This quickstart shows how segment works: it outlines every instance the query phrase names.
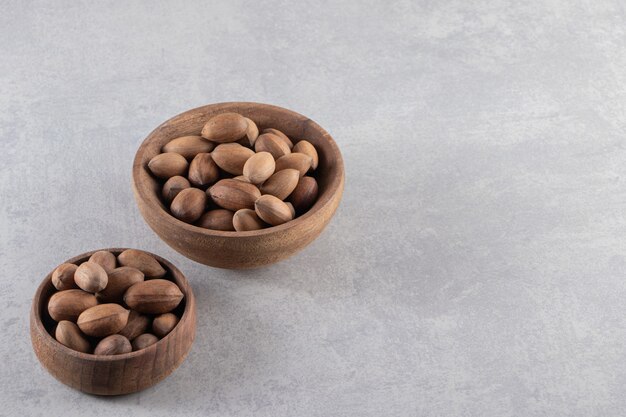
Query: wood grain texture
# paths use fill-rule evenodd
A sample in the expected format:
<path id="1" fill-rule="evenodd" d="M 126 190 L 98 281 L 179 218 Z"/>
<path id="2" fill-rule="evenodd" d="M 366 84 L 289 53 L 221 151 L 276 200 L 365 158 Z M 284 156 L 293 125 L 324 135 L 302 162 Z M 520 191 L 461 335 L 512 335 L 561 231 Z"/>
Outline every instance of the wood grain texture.
<path id="1" fill-rule="evenodd" d="M 295 112 L 275 106 L 259 103 L 233 102 L 208 105 L 185 112 L 165 122 L 148 135 L 136 153 L 133 168 L 133 190 L 141 213 L 148 224 L 168 245 L 192 260 L 211 266 L 234 269 L 254 268 L 280 261 L 298 252 L 317 238 L 329 222 L 338 207 L 344 188 L 344 163 L 338 147 L 330 135 L 315 122 Z M 213 116 L 225 112 L 237 112 L 254 121 L 260 129 L 275 128 L 285 133 L 296 142 L 301 139 L 306 139 L 316 147 L 319 157 L 319 165 L 315 173 L 319 188 L 319 196 L 313 207 L 300 217 L 281 225 L 265 229 L 241 232 L 208 230 L 182 222 L 170 215 L 160 198 L 161 186 L 148 170 L 147 164 L 170 139 L 182 136 L 199 134 L 205 122 Z"/>
<path id="2" fill-rule="evenodd" d="M 51 273 L 47 276 L 39 287 L 33 300 L 30 318 L 30 331 L 32 344 L 36 355 L 44 367 L 57 379 L 67 385 L 84 392 L 100 395 L 119 395 L 140 391 L 157 383 L 165 378 L 183 362 L 187 355 L 195 338 L 196 320 L 196 311 L 195 300 L 191 287 L 182 273 L 168 261 L 155 255 L 151 255 L 165 266 L 174 282 L 178 285 L 185 297 L 175 311 L 181 318 L 177 326 L 161 340 L 143 350 L 114 356 L 102 356 L 77 352 L 56 341 L 50 333 L 54 323 L 47 313 L 46 305 L 50 295 L 56 291 L 51 282 Z M 69 263 L 79 263 L 87 260 L 94 251 L 77 256 L 67 261 Z M 126 249 L 118 248 L 107 249 L 116 255 Z"/>

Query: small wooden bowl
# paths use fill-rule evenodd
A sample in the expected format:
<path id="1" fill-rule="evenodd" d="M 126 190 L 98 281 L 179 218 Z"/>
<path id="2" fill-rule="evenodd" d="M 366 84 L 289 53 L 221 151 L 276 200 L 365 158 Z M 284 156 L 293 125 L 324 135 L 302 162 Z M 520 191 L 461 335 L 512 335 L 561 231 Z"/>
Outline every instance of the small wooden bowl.
<path id="1" fill-rule="evenodd" d="M 165 122 L 148 135 L 136 153 L 133 168 L 133 190 L 141 214 L 152 229 L 171 247 L 192 260 L 215 267 L 234 269 L 252 268 L 275 263 L 294 254 L 312 242 L 327 225 L 338 207 L 344 189 L 344 168 L 342 156 L 332 137 L 320 126 L 306 117 L 286 109 L 266 104 L 242 102 L 234 102 L 208 105 L 185 112 Z M 308 212 L 282 225 L 260 230 L 243 232 L 230 232 L 211 230 L 184 223 L 171 215 L 160 198 L 161 184 L 148 172 L 147 163 L 161 151 L 162 146 L 174 138 L 187 135 L 198 135 L 206 121 L 213 116 L 225 112 L 237 112 L 253 120 L 260 129 L 275 127 L 294 139 L 306 139 L 315 146 L 319 155 L 319 164 L 315 175 L 319 188 L 318 200 Z"/>
<path id="2" fill-rule="evenodd" d="M 177 308 L 177 312 L 182 312 L 179 322 L 171 332 L 156 343 L 144 349 L 125 354 L 108 356 L 82 353 L 71 349 L 58 342 L 50 333 L 54 323 L 47 311 L 47 301 L 56 290 L 51 283 L 51 271 L 38 288 L 33 301 L 30 318 L 30 330 L 32 344 L 37 357 L 42 364 L 53 376 L 66 385 L 87 393 L 101 395 L 120 395 L 136 392 L 152 386 L 165 378 L 179 366 L 187 356 L 195 337 L 196 319 L 195 299 L 192 290 L 183 274 L 168 261 L 155 255 L 151 255 L 163 265 L 185 296 L 182 303 Z M 71 263 L 80 263 L 85 261 L 96 251 L 92 251 L 65 261 Z M 105 249 L 117 255 L 125 248 Z"/>

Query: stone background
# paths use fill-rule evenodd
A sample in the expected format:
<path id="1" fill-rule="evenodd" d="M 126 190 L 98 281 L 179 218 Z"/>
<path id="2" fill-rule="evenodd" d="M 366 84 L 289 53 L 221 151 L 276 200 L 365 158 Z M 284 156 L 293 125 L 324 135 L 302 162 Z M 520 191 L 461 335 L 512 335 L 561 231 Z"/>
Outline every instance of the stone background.
<path id="1" fill-rule="evenodd" d="M 611 416 L 626 415 L 625 215 L 626 193 L 626 10 L 622 1 L 331 1 L 309 2 L 14 1 L 0 0 L 0 312 L 0 415 L 129 416 Z M 135 150 L 149 132 L 167 118 L 193 107 L 220 101 L 260 101 L 289 108 L 313 118 L 334 136 L 345 157 L 347 181 L 343 204 L 325 233 L 302 253 L 281 264 L 250 272 L 216 270 L 189 261 L 162 243 L 141 219 L 131 193 L 130 170 Z M 80 252 L 110 246 L 139 247 L 171 259 L 189 277 L 199 303 L 197 340 L 186 362 L 164 382 L 139 394 L 110 399 L 84 395 L 57 382 L 38 364 L 29 341 L 28 314 L 35 288 L 55 265 Z"/>

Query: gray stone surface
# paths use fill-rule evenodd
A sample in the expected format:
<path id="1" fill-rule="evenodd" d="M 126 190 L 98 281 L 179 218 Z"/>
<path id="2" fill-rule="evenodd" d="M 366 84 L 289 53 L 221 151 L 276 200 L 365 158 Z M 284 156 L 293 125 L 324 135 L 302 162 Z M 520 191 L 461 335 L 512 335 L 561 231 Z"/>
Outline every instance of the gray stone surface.
<path id="1" fill-rule="evenodd" d="M 622 1 L 458 1 L 428 2 L 170 2 L 0 1 L 0 302 L 0 415 L 251 416 L 616 416 L 626 414 L 625 218 L 626 190 L 626 12 Z M 345 157 L 347 180 L 343 204 L 326 232 L 301 254 L 275 266 L 251 272 L 224 271 L 201 266 L 177 254 L 158 239 L 141 219 L 131 194 L 130 169 L 134 152 L 149 130 L 180 111 L 208 103 L 234 100 L 262 101 L 290 108 L 319 121 L 336 139 Z M 87 396 L 58 383 L 42 369 L 31 350 L 27 318 L 32 295 L 43 276 L 58 263 L 78 253 L 107 246 L 131 246 L 153 251 L 173 260 L 190 278 L 199 302 L 197 340 L 187 360 L 167 381 L 138 394 L 112 399 Z"/>

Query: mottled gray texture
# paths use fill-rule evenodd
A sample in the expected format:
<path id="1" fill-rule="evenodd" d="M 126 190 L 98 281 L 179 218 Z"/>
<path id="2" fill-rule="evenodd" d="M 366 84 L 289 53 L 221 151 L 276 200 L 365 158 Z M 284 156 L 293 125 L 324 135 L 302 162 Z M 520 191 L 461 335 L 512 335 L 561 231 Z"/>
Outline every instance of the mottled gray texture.
<path id="1" fill-rule="evenodd" d="M 626 14 L 623 1 L 553 1 L 313 2 L 306 3 L 241 1 L 199 2 L 4 2 L 0 1 L 0 252 L 1 262 L 0 415 L 249 416 L 617 416 L 626 414 L 626 278 Z M 141 219 L 131 194 L 130 167 L 136 147 L 155 126 L 181 111 L 208 103 L 234 100 L 264 101 L 293 109 L 315 119 L 335 137 L 345 157 L 347 180 L 343 203 L 327 231 L 299 256 L 269 268 L 247 272 L 215 270 L 187 260 L 162 243 Z M 32 351 L 27 327 L 31 297 L 44 275 L 59 262 L 78 253 L 107 246 L 129 246 L 151 250 L 174 261 L 190 279 L 198 300 L 197 340 L 186 362 L 166 381 L 139 394 L 113 399 L 88 396 L 59 384 L 41 368 Z"/>

